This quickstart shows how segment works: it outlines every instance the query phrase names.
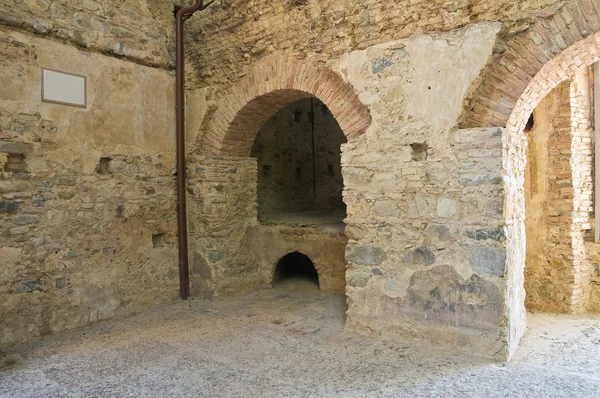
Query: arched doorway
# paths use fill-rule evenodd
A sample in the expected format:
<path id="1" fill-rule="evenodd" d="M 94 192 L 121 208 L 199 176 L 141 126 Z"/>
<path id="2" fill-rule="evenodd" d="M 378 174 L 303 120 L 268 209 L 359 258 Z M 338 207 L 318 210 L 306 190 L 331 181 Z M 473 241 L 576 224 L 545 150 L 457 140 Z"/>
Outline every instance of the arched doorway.
<path id="1" fill-rule="evenodd" d="M 593 112 L 591 91 L 593 70 L 583 67 L 573 78 L 560 84 L 537 105 L 524 131 L 528 141 L 527 160 L 525 171 L 525 197 L 526 257 L 524 282 L 526 295 L 525 304 L 528 310 L 558 313 L 585 312 L 589 298 L 589 268 L 586 263 L 586 240 L 593 244 L 592 226 L 591 222 L 593 182 L 592 175 L 593 165 L 592 148 L 593 136 Z"/>
<path id="2" fill-rule="evenodd" d="M 326 105 L 337 122 L 349 142 L 360 137 L 371 124 L 371 117 L 368 108 L 362 104 L 352 86 L 345 82 L 340 75 L 323 65 L 284 56 L 274 56 L 263 60 L 252 68 L 244 79 L 237 83 L 234 88 L 217 102 L 214 113 L 202 127 L 196 143 L 197 152 L 203 156 L 229 156 L 244 157 L 249 155 L 256 136 L 266 121 L 283 107 L 301 99 L 315 97 Z"/>
<path id="3" fill-rule="evenodd" d="M 348 240 L 345 233 L 345 202 L 349 202 L 347 212 L 351 210 L 352 200 L 343 197 L 343 164 L 339 161 L 345 145 L 353 145 L 369 127 L 371 118 L 367 107 L 361 103 L 353 88 L 335 72 L 321 64 L 280 56 L 261 60 L 225 95 L 218 100 L 203 123 L 189 169 L 190 191 L 205 193 L 192 197 L 190 214 L 199 214 L 190 227 L 195 247 L 190 277 L 193 292 L 209 291 L 212 296 L 240 293 L 271 285 L 273 281 L 273 267 L 284 253 L 298 251 L 306 254 L 318 265 L 320 290 L 336 293 L 344 293 L 346 264 L 345 251 Z M 271 216 L 284 214 L 283 219 Z"/>
<path id="4" fill-rule="evenodd" d="M 473 97 L 463 127 L 485 127 L 492 126 L 503 127 L 503 160 L 504 208 L 506 247 L 505 291 L 508 326 L 507 334 L 509 357 L 514 353 L 526 328 L 526 293 L 525 289 L 526 239 L 526 207 L 525 172 L 527 160 L 527 137 L 525 133 L 527 124 L 533 111 L 549 94 L 564 82 L 575 80 L 578 72 L 600 60 L 600 33 L 592 18 L 587 19 L 577 10 L 586 10 L 597 16 L 597 9 L 590 9 L 582 2 L 576 0 L 571 3 L 572 8 L 566 7 L 560 12 L 537 23 L 525 32 L 508 42 L 505 50 L 490 67 Z M 585 258 L 585 246 L 582 241 L 585 213 L 577 203 L 586 202 L 577 186 L 573 192 L 569 218 L 556 216 L 563 219 L 572 218 L 571 224 L 566 230 L 570 240 L 566 243 L 572 259 Z M 583 273 L 577 271 L 569 278 L 567 296 L 573 296 L 567 301 L 582 303 L 576 296 L 589 292 L 590 285 Z M 569 19 L 572 11 L 578 14 L 578 27 L 572 30 L 564 25 L 564 20 Z M 565 138 L 564 145 L 571 146 L 572 142 Z"/>
<path id="5" fill-rule="evenodd" d="M 257 170 L 257 217 L 263 232 L 270 236 L 262 243 L 267 257 L 280 253 L 283 248 L 291 253 L 278 262 L 278 267 L 269 283 L 277 286 L 278 278 L 291 272 L 295 277 L 303 273 L 316 275 L 312 261 L 302 252 L 319 259 L 324 291 L 341 292 L 345 288 L 345 261 L 344 254 L 346 242 L 344 222 L 346 208 L 342 196 L 344 186 L 341 167 L 341 146 L 346 142 L 346 138 L 335 118 L 325 104 L 314 96 L 295 101 L 283 107 L 262 125 L 253 144 L 250 156 L 256 160 Z M 299 267 L 296 271 L 279 267 L 295 264 Z M 292 278 L 287 281 L 298 282 L 299 278 Z"/>

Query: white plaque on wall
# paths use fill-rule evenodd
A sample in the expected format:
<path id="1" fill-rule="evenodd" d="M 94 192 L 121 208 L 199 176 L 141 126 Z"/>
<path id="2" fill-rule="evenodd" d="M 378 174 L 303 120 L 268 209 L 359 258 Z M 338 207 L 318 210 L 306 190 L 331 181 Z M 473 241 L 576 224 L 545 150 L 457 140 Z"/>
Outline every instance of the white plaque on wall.
<path id="1" fill-rule="evenodd" d="M 81 107 L 86 107 L 86 78 L 82 76 L 71 74 L 49 69 L 42 68 L 42 87 L 41 91 L 42 101 Z"/>

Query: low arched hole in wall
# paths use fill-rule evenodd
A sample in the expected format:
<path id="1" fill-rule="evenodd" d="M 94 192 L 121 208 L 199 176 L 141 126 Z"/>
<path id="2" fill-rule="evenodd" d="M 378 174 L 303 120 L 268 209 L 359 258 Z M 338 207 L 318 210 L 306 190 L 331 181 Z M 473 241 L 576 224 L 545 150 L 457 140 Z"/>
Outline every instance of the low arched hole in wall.
<path id="1" fill-rule="evenodd" d="M 319 278 L 318 273 L 313 263 L 309 257 L 299 252 L 295 251 L 287 254 L 279 260 L 276 266 L 273 278 L 273 286 L 284 283 L 307 283 L 319 286 Z"/>

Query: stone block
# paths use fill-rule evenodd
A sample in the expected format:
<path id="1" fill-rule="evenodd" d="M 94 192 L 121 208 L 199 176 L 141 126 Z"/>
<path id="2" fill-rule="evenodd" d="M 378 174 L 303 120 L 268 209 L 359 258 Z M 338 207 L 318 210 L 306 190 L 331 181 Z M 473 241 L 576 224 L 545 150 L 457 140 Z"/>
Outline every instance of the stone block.
<path id="1" fill-rule="evenodd" d="M 408 251 L 404 253 L 403 259 L 404 264 L 416 265 L 430 265 L 435 263 L 436 255 L 427 247 L 423 246 Z"/>
<path id="2" fill-rule="evenodd" d="M 209 252 L 208 253 L 208 261 L 211 263 L 215 263 L 219 261 L 224 257 L 224 253 L 219 251 L 211 251 Z"/>
<path id="3" fill-rule="evenodd" d="M 0 153 L 19 154 L 23 154 L 28 153 L 32 151 L 32 145 L 28 144 L 18 143 L 2 140 L 0 140 Z"/>
<path id="4" fill-rule="evenodd" d="M 504 248 L 485 246 L 478 246 L 471 251 L 470 262 L 475 272 L 479 275 L 503 277 L 505 273 L 506 261 L 506 252 Z"/>
<path id="5" fill-rule="evenodd" d="M 29 227 L 25 226 L 21 226 L 17 227 L 13 227 L 9 229 L 9 233 L 12 235 L 21 235 L 25 234 L 29 232 Z"/>
<path id="6" fill-rule="evenodd" d="M 118 160 L 112 160 L 110 163 L 110 171 L 116 173 L 125 173 L 127 170 L 126 163 L 122 161 Z"/>
<path id="7" fill-rule="evenodd" d="M 457 201 L 448 197 L 444 197 L 439 200 L 437 206 L 437 212 L 439 217 L 444 218 L 451 218 L 455 216 L 458 212 L 458 208 L 459 206 Z"/>
<path id="8" fill-rule="evenodd" d="M 15 224 L 20 225 L 36 224 L 39 222 L 39 218 L 37 216 L 33 215 L 23 214 L 23 215 L 14 216 L 12 220 Z"/>
<path id="9" fill-rule="evenodd" d="M 430 224 L 426 230 L 427 235 L 434 241 L 446 241 L 450 239 L 452 235 L 452 231 L 450 227 L 444 224 Z"/>
<path id="10" fill-rule="evenodd" d="M 77 182 L 77 178 L 75 177 L 58 177 L 56 180 L 55 185 L 58 186 L 75 186 Z"/>
<path id="11" fill-rule="evenodd" d="M 39 280 L 32 280 L 24 281 L 17 285 L 15 289 L 15 293 L 26 293 L 36 291 L 42 291 L 42 286 L 44 283 L 43 281 L 38 279 Z"/>
<path id="12" fill-rule="evenodd" d="M 361 272 L 353 272 L 349 275 L 348 280 L 348 285 L 352 287 L 362 288 L 366 287 L 371 277 L 369 274 Z"/>
<path id="13" fill-rule="evenodd" d="M 497 185 L 502 183 L 502 177 L 497 174 L 493 173 L 488 173 L 484 174 L 480 174 L 474 175 L 464 176 L 459 179 L 459 183 L 463 185 L 469 186 L 482 185 Z"/>
<path id="14" fill-rule="evenodd" d="M 360 245 L 348 245 L 346 249 L 346 260 L 353 263 L 357 265 L 379 265 L 383 262 L 386 257 L 384 250 L 378 247 L 367 245 L 364 246 Z"/>
<path id="15" fill-rule="evenodd" d="M 371 63 L 371 69 L 373 74 L 377 74 L 381 72 L 391 66 L 392 66 L 392 62 L 386 57 L 381 57 L 374 59 Z"/>
<path id="16" fill-rule="evenodd" d="M 483 229 L 469 230 L 464 233 L 468 238 L 480 241 L 483 240 L 491 240 L 500 242 L 505 240 L 504 228 L 481 228 Z"/>
<path id="17" fill-rule="evenodd" d="M 32 198 L 32 204 L 37 207 L 44 207 L 46 204 L 48 200 L 48 199 L 43 196 L 39 195 L 34 195 Z"/>
<path id="18" fill-rule="evenodd" d="M 55 279 L 55 286 L 57 289 L 61 289 L 65 287 L 66 285 L 66 279 L 64 276 L 60 276 Z"/>
<path id="19" fill-rule="evenodd" d="M 18 202 L 0 200 L 0 213 L 6 213 L 11 214 L 16 213 L 20 210 L 20 206 Z"/>
<path id="20" fill-rule="evenodd" d="M 78 257 L 77 252 L 71 249 L 70 249 L 63 255 L 63 259 L 73 259 Z"/>

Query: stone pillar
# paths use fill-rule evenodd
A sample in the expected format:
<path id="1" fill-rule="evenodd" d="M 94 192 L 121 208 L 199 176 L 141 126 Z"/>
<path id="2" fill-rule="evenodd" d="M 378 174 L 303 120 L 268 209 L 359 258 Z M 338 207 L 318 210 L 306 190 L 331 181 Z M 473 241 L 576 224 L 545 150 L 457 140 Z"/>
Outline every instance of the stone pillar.
<path id="1" fill-rule="evenodd" d="M 573 251 L 573 267 L 570 279 L 572 284 L 571 311 L 576 313 L 585 312 L 590 295 L 590 284 L 592 268 L 586 248 L 585 241 L 585 234 L 592 229 L 590 216 L 593 210 L 593 143 L 594 131 L 592 127 L 592 120 L 593 116 L 590 91 L 591 74 L 587 68 L 579 73 L 571 86 L 570 92 L 571 100 L 571 122 L 572 130 L 571 157 L 570 161 L 572 169 L 573 189 L 572 243 Z"/>
<path id="2" fill-rule="evenodd" d="M 258 267 L 247 244 L 247 236 L 257 224 L 256 202 L 256 160 L 252 158 L 222 157 L 198 157 L 190 160 L 189 165 L 188 185 L 189 201 L 188 207 L 190 254 L 190 279 L 192 296 L 207 297 L 255 289 L 260 283 Z"/>
<path id="3" fill-rule="evenodd" d="M 344 196 L 348 212 L 346 232 L 349 240 L 346 252 L 348 310 L 347 327 L 453 345 L 483 356 L 506 358 L 507 350 L 504 289 L 505 285 L 506 247 L 503 212 L 502 147 L 502 128 L 460 130 L 444 135 L 431 146 L 424 142 L 414 142 L 415 132 L 395 131 L 395 141 L 380 140 L 343 145 L 342 162 L 345 189 Z M 417 124 L 407 124 L 404 129 L 419 128 Z"/>

